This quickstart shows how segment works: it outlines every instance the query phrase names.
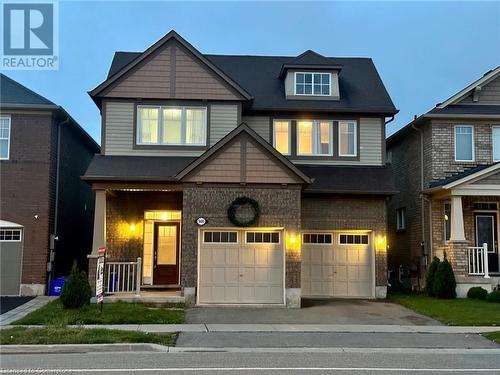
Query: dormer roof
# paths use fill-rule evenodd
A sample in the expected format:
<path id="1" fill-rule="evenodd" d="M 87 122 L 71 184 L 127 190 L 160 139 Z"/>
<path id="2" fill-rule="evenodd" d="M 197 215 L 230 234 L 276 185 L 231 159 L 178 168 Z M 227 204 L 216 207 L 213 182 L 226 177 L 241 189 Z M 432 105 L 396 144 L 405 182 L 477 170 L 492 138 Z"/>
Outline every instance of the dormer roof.
<path id="1" fill-rule="evenodd" d="M 320 70 L 335 70 L 339 71 L 342 69 L 342 65 L 338 64 L 333 64 L 331 59 L 319 54 L 316 52 L 311 50 L 307 50 L 301 54 L 296 57 L 291 59 L 287 62 L 282 65 L 279 77 L 282 78 L 284 77 L 288 69 Z"/>

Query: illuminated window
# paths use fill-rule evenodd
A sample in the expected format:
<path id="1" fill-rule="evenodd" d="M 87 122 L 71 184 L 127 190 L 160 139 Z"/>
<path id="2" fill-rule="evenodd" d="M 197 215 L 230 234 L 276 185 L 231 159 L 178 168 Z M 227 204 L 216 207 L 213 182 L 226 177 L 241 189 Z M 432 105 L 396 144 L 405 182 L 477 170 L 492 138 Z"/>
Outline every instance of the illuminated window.
<path id="1" fill-rule="evenodd" d="M 327 96 L 331 95 L 331 73 L 317 73 L 295 72 L 295 95 Z"/>
<path id="2" fill-rule="evenodd" d="M 290 121 L 275 120 L 273 124 L 274 133 L 273 140 L 275 149 L 281 153 L 281 154 L 288 155 L 290 154 Z"/>
<path id="3" fill-rule="evenodd" d="M 333 155 L 332 140 L 332 122 L 323 120 L 299 120 L 297 123 L 297 139 L 298 155 Z"/>
<path id="4" fill-rule="evenodd" d="M 202 107 L 171 107 L 149 106 L 137 106 L 137 143 L 143 145 L 147 144 L 156 145 L 181 145 L 206 146 L 206 133 L 207 121 L 206 108 Z"/>
<path id="5" fill-rule="evenodd" d="M 357 152 L 357 129 L 356 122 L 352 121 L 339 121 L 339 156 L 356 156 Z"/>

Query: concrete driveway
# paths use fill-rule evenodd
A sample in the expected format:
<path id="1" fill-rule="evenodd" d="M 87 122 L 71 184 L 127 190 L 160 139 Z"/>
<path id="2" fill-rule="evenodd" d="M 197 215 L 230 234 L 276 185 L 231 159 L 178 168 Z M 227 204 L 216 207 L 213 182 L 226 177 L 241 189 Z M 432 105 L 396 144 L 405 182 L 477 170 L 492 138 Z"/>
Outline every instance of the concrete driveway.
<path id="1" fill-rule="evenodd" d="M 289 309 L 278 307 L 266 307 L 262 308 L 248 307 L 199 307 L 188 309 L 186 313 L 186 323 L 237 324 L 359 324 L 370 325 L 374 324 L 387 325 L 442 325 L 438 321 L 419 314 L 399 305 L 383 301 L 361 300 L 303 300 L 303 307 L 299 309 Z"/>
<path id="2" fill-rule="evenodd" d="M 22 296 L 18 297 L 17 296 L 9 297 L 3 296 L 1 297 L 0 298 L 0 314 L 3 314 L 16 308 L 28 302 L 34 298 L 35 297 L 26 297 Z"/>

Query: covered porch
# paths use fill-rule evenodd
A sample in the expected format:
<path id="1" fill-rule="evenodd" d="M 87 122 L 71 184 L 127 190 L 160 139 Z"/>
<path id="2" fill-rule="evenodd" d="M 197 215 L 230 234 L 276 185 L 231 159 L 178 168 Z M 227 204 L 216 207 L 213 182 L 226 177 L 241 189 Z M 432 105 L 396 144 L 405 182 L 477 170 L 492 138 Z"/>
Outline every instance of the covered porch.
<path id="1" fill-rule="evenodd" d="M 463 297 L 471 286 L 480 286 L 489 291 L 498 285 L 500 280 L 500 253 L 498 247 L 500 188 L 500 178 L 498 170 L 498 164 L 488 167 L 483 167 L 474 173 L 469 173 L 465 176 L 429 189 L 431 225 L 431 236 L 433 255 L 443 258 L 445 252 L 454 270 L 457 281 L 457 295 Z"/>

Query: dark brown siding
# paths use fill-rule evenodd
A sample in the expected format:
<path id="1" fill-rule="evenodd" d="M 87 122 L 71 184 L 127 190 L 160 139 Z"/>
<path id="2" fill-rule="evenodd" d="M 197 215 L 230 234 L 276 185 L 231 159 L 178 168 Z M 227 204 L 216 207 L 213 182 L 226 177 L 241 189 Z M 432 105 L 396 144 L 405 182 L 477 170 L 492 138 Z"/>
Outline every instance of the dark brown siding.
<path id="1" fill-rule="evenodd" d="M 55 127 L 51 114 L 11 114 L 11 129 L 10 160 L 0 162 L 1 190 L 1 219 L 19 223 L 25 227 L 24 240 L 22 280 L 22 284 L 46 284 L 46 266 L 48 255 L 48 248 L 49 234 L 53 220 L 50 209 L 54 202 L 54 197 L 50 192 L 54 182 L 53 168 L 55 157 L 51 152 L 55 137 Z M 37 214 L 39 219 L 34 219 Z"/>

